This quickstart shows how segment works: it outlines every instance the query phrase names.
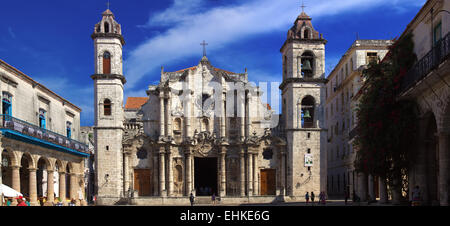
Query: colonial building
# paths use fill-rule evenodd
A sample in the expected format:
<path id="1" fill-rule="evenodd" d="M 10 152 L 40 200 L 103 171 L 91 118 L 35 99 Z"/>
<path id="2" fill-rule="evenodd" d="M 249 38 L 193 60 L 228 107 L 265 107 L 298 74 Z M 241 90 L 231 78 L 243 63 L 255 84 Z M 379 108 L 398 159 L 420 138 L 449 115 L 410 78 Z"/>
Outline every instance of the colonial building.
<path id="1" fill-rule="evenodd" d="M 418 104 L 420 117 L 419 128 L 419 138 L 416 147 L 412 152 L 414 156 L 410 169 L 410 174 L 408 178 L 410 192 L 417 185 L 421 188 L 423 201 L 428 204 L 449 205 L 449 179 L 450 123 L 450 26 L 450 0 L 428 0 L 407 27 L 400 38 L 410 33 L 413 33 L 414 51 L 417 57 L 417 61 L 407 74 L 402 83 L 401 92 L 398 98 L 414 100 Z"/>
<path id="2" fill-rule="evenodd" d="M 125 43 L 121 31 L 121 26 L 116 22 L 113 13 L 108 9 L 102 15 L 102 21 L 96 25 L 92 36 L 95 50 L 95 74 L 91 76 L 95 83 L 95 124 L 94 131 L 96 162 L 97 205 L 109 205 L 124 202 L 138 205 L 165 204 L 189 204 L 188 196 L 192 193 L 197 196 L 220 196 L 222 203 L 263 202 L 302 200 L 306 191 L 325 191 L 326 166 L 324 158 L 326 137 L 323 111 L 325 86 L 324 69 L 324 56 L 326 40 L 312 27 L 311 20 L 303 11 L 288 32 L 288 37 L 281 49 L 283 64 L 282 102 L 283 116 L 279 118 L 267 103 L 261 102 L 262 90 L 248 81 L 248 73 L 235 73 L 214 67 L 205 54 L 197 65 L 174 72 L 165 72 L 162 67 L 159 85 L 149 85 L 146 98 L 129 98 L 125 107 L 123 107 L 123 86 L 126 81 L 122 71 L 122 48 Z"/>
<path id="3" fill-rule="evenodd" d="M 2 95 L 2 103 L 0 107 L 0 147 L 1 161 L 0 182 L 20 192 L 29 199 L 31 205 L 38 205 L 38 199 L 46 196 L 47 204 L 51 204 L 58 198 L 65 203 L 67 199 L 77 200 L 78 205 L 86 204 L 84 191 L 84 172 L 85 160 L 91 155 L 86 144 L 78 142 L 80 135 L 80 115 L 81 109 L 34 80 L 22 72 L 0 59 L 0 91 Z"/>
<path id="4" fill-rule="evenodd" d="M 363 84 L 362 72 L 371 61 L 377 62 L 385 56 L 388 51 L 388 47 L 393 42 L 389 40 L 356 40 L 342 57 L 339 62 L 327 78 L 325 118 L 328 126 L 327 144 L 328 176 L 327 180 L 328 182 L 327 195 L 334 197 L 343 198 L 347 190 L 351 196 L 358 187 L 357 176 L 353 164 L 356 153 L 352 146 L 353 136 L 350 132 L 355 128 L 356 123 L 356 111 L 358 103 L 356 95 Z M 377 180 L 370 179 L 371 183 L 370 188 L 377 187 Z M 371 197 L 376 197 L 378 189 L 372 189 Z"/>

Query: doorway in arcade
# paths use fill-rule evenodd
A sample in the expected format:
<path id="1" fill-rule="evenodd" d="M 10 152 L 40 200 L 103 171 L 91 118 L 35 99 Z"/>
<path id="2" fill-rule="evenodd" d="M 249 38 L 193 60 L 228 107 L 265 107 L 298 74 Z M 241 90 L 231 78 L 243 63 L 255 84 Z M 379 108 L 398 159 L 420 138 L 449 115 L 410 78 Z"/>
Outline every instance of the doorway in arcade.
<path id="1" fill-rule="evenodd" d="M 212 196 L 214 193 L 217 197 L 217 172 L 218 174 L 217 167 L 217 158 L 199 158 L 195 157 L 194 160 L 194 183 L 196 194 L 196 196 Z"/>

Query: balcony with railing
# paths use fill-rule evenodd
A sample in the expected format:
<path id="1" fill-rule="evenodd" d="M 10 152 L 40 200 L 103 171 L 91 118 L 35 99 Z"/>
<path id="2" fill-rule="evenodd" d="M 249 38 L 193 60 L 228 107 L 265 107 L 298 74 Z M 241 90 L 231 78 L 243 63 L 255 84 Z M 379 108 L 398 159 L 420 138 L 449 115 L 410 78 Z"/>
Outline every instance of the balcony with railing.
<path id="1" fill-rule="evenodd" d="M 89 156 L 90 154 L 88 145 L 85 144 L 62 135 L 39 127 L 30 123 L 24 121 L 8 115 L 0 115 L 0 129 L 4 135 L 9 136 L 29 142 L 35 144 L 47 147 L 54 149 L 71 153 L 83 156 Z"/>
<path id="2" fill-rule="evenodd" d="M 450 33 L 447 33 L 447 35 L 435 44 L 435 46 L 423 57 L 417 62 L 411 68 L 403 79 L 400 90 L 400 94 L 404 93 L 420 81 L 424 79 L 430 72 L 438 67 L 442 63 L 447 60 L 450 54 Z"/>

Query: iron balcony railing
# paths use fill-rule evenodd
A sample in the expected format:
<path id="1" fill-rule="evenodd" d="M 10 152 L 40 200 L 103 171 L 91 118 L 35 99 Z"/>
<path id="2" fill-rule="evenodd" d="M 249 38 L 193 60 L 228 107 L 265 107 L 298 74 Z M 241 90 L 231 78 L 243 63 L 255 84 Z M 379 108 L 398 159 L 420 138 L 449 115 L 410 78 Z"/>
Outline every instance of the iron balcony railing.
<path id="1" fill-rule="evenodd" d="M 41 128 L 40 127 L 24 121 L 8 115 L 0 115 L 0 122 L 1 120 L 0 128 L 10 129 L 29 136 L 36 138 L 58 145 L 71 149 L 84 153 L 90 154 L 89 150 L 88 145 L 82 143 L 57 133 Z"/>
<path id="2" fill-rule="evenodd" d="M 446 36 L 436 43 L 434 47 L 423 57 L 417 62 L 411 68 L 403 79 L 400 90 L 400 95 L 406 91 L 412 87 L 418 82 L 422 80 L 428 74 L 437 67 L 449 57 L 450 53 L 450 31 Z"/>

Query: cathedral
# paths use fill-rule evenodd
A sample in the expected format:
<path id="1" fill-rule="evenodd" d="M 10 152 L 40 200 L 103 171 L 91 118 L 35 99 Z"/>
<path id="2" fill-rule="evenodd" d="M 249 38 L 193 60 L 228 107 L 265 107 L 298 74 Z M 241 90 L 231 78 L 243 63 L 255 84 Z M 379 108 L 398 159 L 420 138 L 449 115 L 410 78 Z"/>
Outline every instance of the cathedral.
<path id="1" fill-rule="evenodd" d="M 287 33 L 287 39 L 281 48 L 283 77 L 280 85 L 282 106 L 281 114 L 276 114 L 269 104 L 262 101 L 263 91 L 248 80 L 248 72 L 236 73 L 214 67 L 205 53 L 197 65 L 173 72 L 166 72 L 162 66 L 159 85 L 150 85 L 144 97 L 129 97 L 124 108 L 124 86 L 126 79 L 123 72 L 122 49 L 125 43 L 120 24 L 116 22 L 113 14 L 109 9 L 102 13 L 102 20 L 96 25 L 92 37 L 95 51 L 95 73 L 90 77 L 94 80 L 95 106 L 95 124 L 94 128 L 97 205 L 131 204 L 136 205 L 188 205 L 190 193 L 200 200 L 203 196 L 210 200 L 213 193 L 224 204 L 285 202 L 303 200 L 305 193 L 326 191 L 326 156 L 325 151 L 326 133 L 323 108 L 325 103 L 325 46 L 327 42 L 319 32 L 314 29 L 309 16 L 302 12 Z"/>

